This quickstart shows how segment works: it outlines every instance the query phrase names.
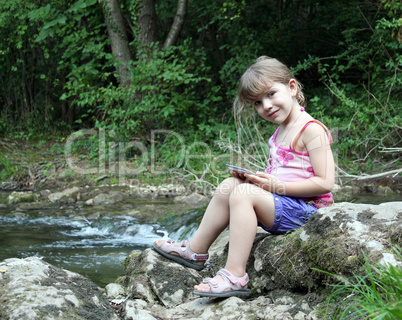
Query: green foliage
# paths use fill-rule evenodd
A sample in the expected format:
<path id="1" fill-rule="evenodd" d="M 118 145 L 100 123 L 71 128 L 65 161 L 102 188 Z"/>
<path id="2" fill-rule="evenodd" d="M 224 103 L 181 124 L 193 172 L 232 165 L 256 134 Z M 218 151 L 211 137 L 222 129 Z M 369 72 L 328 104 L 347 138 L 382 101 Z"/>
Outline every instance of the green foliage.
<path id="1" fill-rule="evenodd" d="M 400 115 L 402 75 L 400 69 L 402 58 L 402 43 L 398 33 L 402 26 L 402 20 L 397 18 L 390 10 L 390 15 L 381 18 L 364 30 L 353 28 L 344 31 L 344 39 L 338 44 L 343 47 L 343 51 L 336 55 L 329 58 L 310 57 L 298 65 L 297 71 L 309 69 L 317 66 L 321 79 L 330 91 L 326 94 L 322 89 L 310 99 L 308 108 L 312 115 L 322 120 L 334 131 L 337 139 L 335 146 L 343 162 L 348 158 L 359 159 L 366 165 L 368 157 L 378 156 L 382 149 L 388 147 L 397 147 L 400 143 L 400 130 L 402 123 Z M 401 5 L 397 8 L 393 1 L 393 9 L 401 11 Z M 378 162 L 376 168 L 382 165 Z"/>
<path id="2" fill-rule="evenodd" d="M 74 85 L 79 79 L 80 85 L 93 85 L 100 78 L 105 76 L 104 70 L 109 65 L 105 63 L 106 55 L 104 48 L 107 43 L 107 37 L 103 31 L 102 11 L 98 8 L 96 0 L 79 0 L 74 2 L 56 1 L 50 1 L 42 2 L 42 6 L 36 1 L 26 1 L 12 0 L 1 3 L 0 21 L 2 40 L 0 46 L 0 66 L 0 78 L 4 86 L 0 102 L 3 106 L 1 114 L 8 119 L 8 124 L 1 127 L 1 132 L 9 132 L 17 127 L 21 130 L 29 129 L 38 132 L 58 129 L 57 125 L 64 126 L 71 124 L 74 114 L 74 108 L 73 101 L 60 102 Z"/>
<path id="3" fill-rule="evenodd" d="M 3 180 L 7 180 L 11 177 L 14 176 L 17 171 L 17 167 L 11 163 L 9 159 L 7 159 L 5 155 L 2 153 L 0 153 L 0 180 L 5 181 Z"/>
<path id="4" fill-rule="evenodd" d="M 368 262 L 366 257 L 365 276 L 360 276 L 356 275 L 352 278 L 338 284 L 332 285 L 333 289 L 331 295 L 329 296 L 325 319 L 331 318 L 340 320 L 344 319 L 351 320 L 349 319 L 393 320 L 402 319 L 402 268 L 389 265 L 391 264 L 371 266 Z M 395 253 L 401 258 L 401 253 L 395 249 Z"/>
<path id="5" fill-rule="evenodd" d="M 222 98 L 218 95 L 219 87 L 210 86 L 211 79 L 201 76 L 208 68 L 205 64 L 205 59 L 200 51 L 194 51 L 189 42 L 180 46 L 157 49 L 157 45 L 140 50 L 138 60 L 133 62 L 131 67 L 132 79 L 130 88 L 116 87 L 111 84 L 107 87 L 100 87 L 96 92 L 90 91 L 85 91 L 79 94 L 81 101 L 84 105 L 96 106 L 98 113 L 102 114 L 102 120 L 97 122 L 97 127 L 102 127 L 116 132 L 120 139 L 129 140 L 135 136 L 148 137 L 152 130 L 167 129 L 181 132 L 190 127 L 197 128 L 198 125 L 209 123 L 214 126 L 217 119 L 210 116 L 217 112 L 217 104 Z"/>
<path id="6" fill-rule="evenodd" d="M 126 141 L 136 138 L 148 141 L 153 130 L 172 130 L 192 141 L 212 142 L 223 131 L 228 134 L 233 123 L 231 108 L 239 77 L 248 65 L 259 55 L 275 56 L 293 68 L 301 82 L 305 85 L 309 111 L 332 129 L 337 137 L 335 148 L 342 162 L 359 159 L 349 170 L 369 169 L 378 171 L 387 162 L 396 164 L 396 155 L 380 154 L 381 148 L 399 146 L 401 119 L 399 114 L 401 91 L 401 3 L 395 0 L 357 1 L 270 1 L 262 0 L 240 1 L 226 0 L 189 2 L 185 22 L 176 46 L 163 48 L 156 44 L 148 48 L 139 48 L 137 42 L 139 0 L 120 1 L 126 18 L 131 52 L 134 59 L 129 66 L 131 71 L 131 86 L 119 87 L 116 58 L 112 54 L 101 5 L 95 0 L 48 0 L 44 1 L 0 0 L 0 134 L 28 137 L 41 133 L 68 131 L 89 127 L 114 132 L 116 141 Z M 177 1 L 169 0 L 156 2 L 157 20 L 160 44 L 164 42 L 176 13 Z M 176 162 L 178 149 L 166 149 L 164 154 L 171 154 L 171 164 Z M 381 161 L 367 161 L 373 155 Z"/>

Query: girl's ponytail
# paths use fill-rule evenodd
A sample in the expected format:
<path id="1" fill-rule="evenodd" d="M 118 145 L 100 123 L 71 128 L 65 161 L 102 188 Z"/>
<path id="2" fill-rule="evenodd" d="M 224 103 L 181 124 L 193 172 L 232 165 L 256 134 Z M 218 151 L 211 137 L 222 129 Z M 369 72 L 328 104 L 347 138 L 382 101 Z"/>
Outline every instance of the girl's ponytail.
<path id="1" fill-rule="evenodd" d="M 302 92 L 303 87 L 301 83 L 296 79 L 296 81 L 298 88 L 297 95 L 296 93 L 296 98 L 300 106 L 305 107 L 306 107 L 306 100 L 303 91 Z"/>

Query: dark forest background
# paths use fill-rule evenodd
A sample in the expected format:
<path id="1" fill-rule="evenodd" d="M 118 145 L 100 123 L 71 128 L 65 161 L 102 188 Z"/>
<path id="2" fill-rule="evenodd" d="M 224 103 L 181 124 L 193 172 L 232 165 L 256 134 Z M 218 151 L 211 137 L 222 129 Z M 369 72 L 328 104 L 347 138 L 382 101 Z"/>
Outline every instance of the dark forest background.
<path id="1" fill-rule="evenodd" d="M 397 0 L 335 0 L 331 1 L 297 0 L 199 0 L 195 1 L 179 0 L 0 0 L 0 136 L 10 138 L 60 137 L 85 128 L 105 130 L 115 141 L 139 140 L 149 144 L 152 130 L 159 129 L 173 130 L 192 142 L 201 141 L 211 144 L 223 134 L 235 137 L 235 126 L 231 110 L 238 79 L 248 65 L 260 55 L 274 56 L 289 66 L 304 85 L 308 102 L 307 111 L 337 132 L 336 152 L 343 162 L 350 161 L 368 171 L 376 172 L 393 168 L 398 165 L 401 131 L 402 4 Z M 168 151 L 175 156 L 170 145 Z M 86 149 L 96 148 L 96 143 Z"/>

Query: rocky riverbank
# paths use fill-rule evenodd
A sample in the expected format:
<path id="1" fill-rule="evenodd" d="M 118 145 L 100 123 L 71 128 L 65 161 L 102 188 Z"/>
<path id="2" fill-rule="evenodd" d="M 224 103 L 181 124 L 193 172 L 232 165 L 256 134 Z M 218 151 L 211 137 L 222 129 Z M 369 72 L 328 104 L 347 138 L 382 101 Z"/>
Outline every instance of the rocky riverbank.
<path id="1" fill-rule="evenodd" d="M 212 300 L 192 295 L 192 286 L 206 277 L 214 275 L 223 265 L 227 252 L 228 234 L 223 233 L 211 249 L 211 257 L 203 271 L 197 272 L 167 260 L 150 249 L 130 254 L 124 262 L 125 274 L 102 290 L 81 275 L 57 268 L 38 258 L 8 259 L 0 262 L 0 319 L 97 319 L 237 319 L 322 319 L 321 311 L 326 297 L 325 284 L 339 281 L 355 274 L 364 273 L 364 256 L 372 263 L 391 264 L 400 268 L 402 263 L 391 251 L 391 244 L 402 246 L 402 202 L 390 202 L 379 205 L 357 204 L 345 202 L 318 211 L 305 227 L 290 234 L 277 236 L 270 235 L 260 230 L 256 238 L 247 268 L 251 279 L 250 285 L 253 295 L 248 299 L 231 298 L 223 300 Z M 53 192 L 49 191 L 17 193 L 10 194 L 7 206 L 18 208 L 15 213 L 45 206 L 113 206 L 132 197 L 171 197 L 184 206 L 196 206 L 208 202 L 207 198 L 196 194 L 186 195 L 185 190 L 176 184 L 162 187 L 151 187 L 87 188 L 71 188 Z M 136 212 L 132 213 L 155 220 L 159 213 Z M 317 269 L 333 274 L 332 276 Z"/>
<path id="2" fill-rule="evenodd" d="M 202 195 L 195 193 L 188 193 L 182 185 L 174 184 L 168 184 L 160 186 L 123 186 L 75 187 L 64 189 L 55 190 L 27 191 L 16 191 L 9 193 L 3 203 L 0 203 L 0 212 L 7 210 L 9 215 L 28 216 L 31 211 L 49 211 L 68 208 L 74 209 L 73 212 L 77 212 L 81 215 L 92 212 L 103 211 L 105 208 L 132 207 L 130 204 L 142 199 L 147 203 L 147 199 L 152 200 L 168 200 L 165 206 L 148 204 L 141 206 L 135 205 L 136 209 L 129 212 L 130 216 L 146 221 L 152 221 L 175 212 L 184 212 L 192 208 L 208 203 L 208 198 Z"/>
<path id="3" fill-rule="evenodd" d="M 172 198 L 178 203 L 186 203 L 190 204 L 203 203 L 207 203 L 212 193 L 205 195 L 201 195 L 190 188 L 186 188 L 183 184 L 172 184 L 150 185 L 133 185 L 129 184 L 119 185 L 106 185 L 96 186 L 88 185 L 80 187 L 75 186 L 55 189 L 47 189 L 9 192 L 8 199 L 1 205 L 18 205 L 22 203 L 30 203 L 34 207 L 63 204 L 73 204 L 90 206 L 93 205 L 106 205 L 124 201 L 128 198 Z M 344 186 L 336 185 L 333 191 L 336 202 L 344 202 L 353 200 L 357 196 L 362 196 L 385 199 L 387 201 L 401 201 L 402 197 L 400 188 L 394 189 L 377 181 L 359 185 L 348 185 Z"/>

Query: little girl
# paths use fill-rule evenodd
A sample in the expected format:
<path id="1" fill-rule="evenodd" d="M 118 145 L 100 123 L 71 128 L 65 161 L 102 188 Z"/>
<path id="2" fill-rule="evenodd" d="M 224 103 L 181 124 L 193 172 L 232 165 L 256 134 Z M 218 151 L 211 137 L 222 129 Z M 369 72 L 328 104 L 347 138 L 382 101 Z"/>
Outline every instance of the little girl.
<path id="1" fill-rule="evenodd" d="M 301 227 L 321 207 L 330 206 L 333 202 L 331 191 L 334 184 L 334 161 L 330 146 L 332 140 L 329 130 L 321 123 L 310 116 L 304 109 L 305 103 L 300 84 L 287 67 L 276 59 L 264 56 L 257 59 L 255 63 L 246 70 L 239 82 L 238 95 L 234 104 L 235 112 L 241 112 L 248 108 L 253 108 L 263 119 L 280 125 L 269 140 L 270 157 L 266 171 L 254 174 L 240 174 L 232 172 L 233 177 L 224 180 L 217 188 L 207 208 L 200 225 L 192 240 L 177 243 L 172 240 L 157 240 L 152 247 L 165 257 L 200 271 L 208 257 L 208 249 L 223 230 L 229 226 L 229 250 L 225 267 L 219 271 L 214 278 L 208 278 L 194 288 L 194 293 L 201 296 L 214 297 L 224 297 L 235 296 L 246 297 L 251 293 L 247 286 L 249 278 L 246 272 L 246 266 L 258 226 L 273 234 L 279 234 Z"/>

